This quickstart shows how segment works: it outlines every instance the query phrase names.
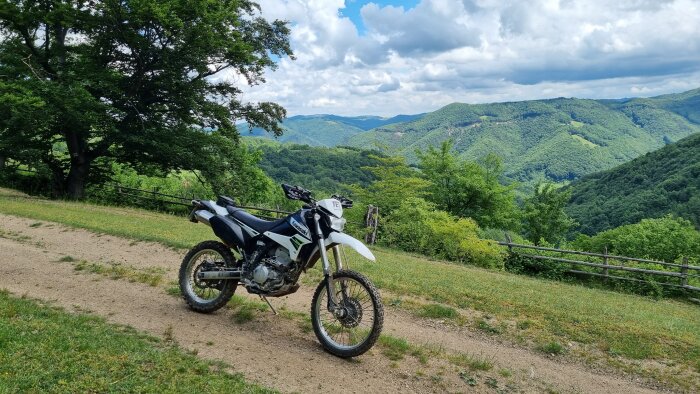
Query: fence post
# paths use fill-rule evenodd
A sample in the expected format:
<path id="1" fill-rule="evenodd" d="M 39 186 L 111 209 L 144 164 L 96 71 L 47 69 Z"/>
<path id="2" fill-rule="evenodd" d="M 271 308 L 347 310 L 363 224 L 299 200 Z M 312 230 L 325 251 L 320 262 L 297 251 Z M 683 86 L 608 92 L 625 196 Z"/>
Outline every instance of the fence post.
<path id="1" fill-rule="evenodd" d="M 607 266 L 609 265 L 608 250 L 607 246 L 605 246 L 604 251 L 604 259 L 603 263 L 606 267 L 603 269 L 603 273 L 606 281 L 608 280 L 609 273 L 609 269 Z"/>
<path id="2" fill-rule="evenodd" d="M 371 229 L 371 231 L 367 232 L 365 236 L 365 242 L 368 244 L 375 244 L 378 224 L 378 207 L 373 206 L 369 204 L 365 219 L 365 226 Z"/>
<path id="3" fill-rule="evenodd" d="M 504 232 L 506 241 L 507 242 L 507 246 L 510 254 L 514 253 L 513 252 L 512 247 L 512 240 L 508 232 Z"/>
<path id="4" fill-rule="evenodd" d="M 685 288 L 686 287 L 688 286 L 688 277 L 687 279 L 688 271 L 688 258 L 684 256 L 681 269 L 681 286 Z"/>

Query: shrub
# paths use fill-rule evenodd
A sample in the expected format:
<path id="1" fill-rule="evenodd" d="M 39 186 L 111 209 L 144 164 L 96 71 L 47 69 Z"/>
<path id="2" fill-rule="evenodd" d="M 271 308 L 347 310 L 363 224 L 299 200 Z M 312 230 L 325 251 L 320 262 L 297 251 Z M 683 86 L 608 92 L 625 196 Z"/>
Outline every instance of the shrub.
<path id="1" fill-rule="evenodd" d="M 583 235 L 578 237 L 571 245 L 582 250 L 601 252 L 607 247 L 609 253 L 633 257 L 673 262 L 683 257 L 696 258 L 700 255 L 700 234 L 689 220 L 673 217 L 669 215 L 662 218 L 650 219 L 644 219 L 635 224 L 625 225 L 599 233 L 591 237 Z"/>
<path id="2" fill-rule="evenodd" d="M 407 199 L 385 219 L 381 242 L 385 244 L 407 251 L 420 253 L 432 256 L 488 268 L 503 268 L 503 259 L 496 243 L 478 238 L 479 227 L 471 218 L 456 218 L 446 212 L 435 209 L 434 205 L 416 197 Z"/>

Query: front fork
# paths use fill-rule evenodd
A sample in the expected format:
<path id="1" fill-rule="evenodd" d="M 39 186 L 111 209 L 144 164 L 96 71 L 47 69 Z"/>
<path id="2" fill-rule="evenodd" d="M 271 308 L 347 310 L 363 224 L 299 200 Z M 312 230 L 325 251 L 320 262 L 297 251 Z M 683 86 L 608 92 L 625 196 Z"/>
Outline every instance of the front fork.
<path id="1" fill-rule="evenodd" d="M 335 285 L 325 245 L 324 237 L 319 224 L 320 215 L 315 213 L 314 218 L 316 231 L 318 239 L 318 245 L 320 252 L 323 266 L 324 280 L 326 281 L 326 285 L 328 299 L 328 303 L 327 307 L 330 312 L 337 313 L 343 308 L 339 308 L 339 304 L 337 298 L 336 298 Z M 338 245 L 334 245 L 332 249 L 336 266 L 336 272 L 337 272 L 343 269 Z M 343 294 L 345 294 L 346 290 L 343 283 Z"/>

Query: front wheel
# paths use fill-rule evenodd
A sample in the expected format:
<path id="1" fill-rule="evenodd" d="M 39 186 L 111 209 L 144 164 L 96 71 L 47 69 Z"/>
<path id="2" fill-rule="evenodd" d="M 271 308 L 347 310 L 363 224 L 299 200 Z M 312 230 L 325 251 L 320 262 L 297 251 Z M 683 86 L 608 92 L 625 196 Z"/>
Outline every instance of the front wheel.
<path id="1" fill-rule="evenodd" d="M 179 284 L 182 296 L 192 310 L 203 313 L 209 313 L 217 310 L 225 305 L 235 292 L 237 285 L 237 280 L 200 280 L 197 275 L 200 271 L 204 271 L 230 269 L 236 267 L 236 261 L 230 249 L 225 245 L 217 241 L 204 241 L 192 248 L 184 258 L 179 273 Z"/>
<path id="2" fill-rule="evenodd" d="M 335 312 L 329 311 L 327 307 L 328 301 L 327 283 L 325 279 L 318 286 L 313 297 L 311 308 L 312 326 L 317 337 L 325 349 L 332 354 L 344 358 L 359 356 L 367 351 L 375 344 L 382 330 L 384 314 L 383 307 L 379 293 L 370 280 L 358 272 L 347 270 L 342 270 L 333 275 L 335 294 L 339 307 Z"/>

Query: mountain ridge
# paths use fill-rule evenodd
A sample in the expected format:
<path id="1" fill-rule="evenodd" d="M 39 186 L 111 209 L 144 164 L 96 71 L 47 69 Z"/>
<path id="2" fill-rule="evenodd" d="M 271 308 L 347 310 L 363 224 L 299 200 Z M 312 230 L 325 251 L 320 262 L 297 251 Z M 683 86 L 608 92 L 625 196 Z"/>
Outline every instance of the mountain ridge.
<path id="1" fill-rule="evenodd" d="M 557 182 L 569 182 L 587 174 L 611 168 L 700 131 L 700 88 L 691 91 L 655 97 L 605 100 L 562 98 L 483 104 L 452 103 L 412 121 L 382 126 L 351 137 L 348 146 L 379 149 L 385 153 L 403 155 L 411 162 L 417 162 L 415 150 L 438 145 L 449 139 L 453 140 L 455 153 L 466 159 L 477 160 L 489 153 L 495 153 L 503 158 L 508 179 L 530 184 L 542 180 Z"/>

